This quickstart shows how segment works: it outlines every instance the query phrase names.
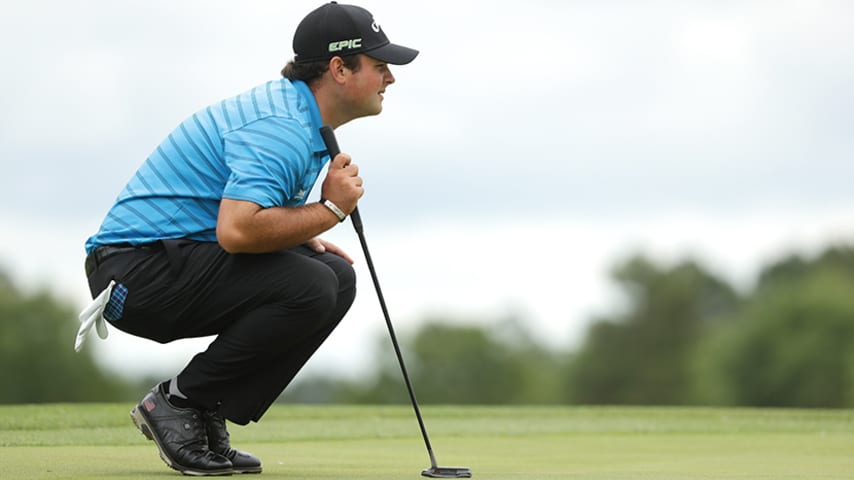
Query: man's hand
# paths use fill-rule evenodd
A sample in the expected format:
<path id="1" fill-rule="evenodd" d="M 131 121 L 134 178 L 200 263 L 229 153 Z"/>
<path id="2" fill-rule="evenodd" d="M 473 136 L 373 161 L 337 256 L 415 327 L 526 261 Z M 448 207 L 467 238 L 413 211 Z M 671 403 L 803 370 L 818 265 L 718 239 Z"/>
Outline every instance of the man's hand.
<path id="1" fill-rule="evenodd" d="M 317 253 L 331 253 L 340 256 L 351 264 L 354 263 L 353 259 L 340 248 L 336 245 L 330 242 L 323 240 L 318 237 L 315 237 L 306 242 L 306 245 Z"/>
<path id="2" fill-rule="evenodd" d="M 322 186 L 321 196 L 330 201 L 340 208 L 344 213 L 349 215 L 356 207 L 358 201 L 364 192 L 362 185 L 362 179 L 358 176 L 359 170 L 357 166 L 351 162 L 351 157 L 344 153 L 340 153 L 330 162 L 327 174 Z"/>

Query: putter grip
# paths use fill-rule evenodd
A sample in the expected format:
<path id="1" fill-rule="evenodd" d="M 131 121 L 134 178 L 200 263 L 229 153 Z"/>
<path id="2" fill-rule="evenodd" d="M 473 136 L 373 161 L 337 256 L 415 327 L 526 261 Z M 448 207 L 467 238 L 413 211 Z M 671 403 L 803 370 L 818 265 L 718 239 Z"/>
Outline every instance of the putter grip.
<path id="1" fill-rule="evenodd" d="M 329 126 L 324 126 L 320 128 L 321 136 L 326 146 L 328 153 L 330 156 L 330 161 L 341 152 L 336 139 L 333 129 Z M 358 208 L 357 206 L 350 214 L 353 225 L 357 232 L 362 232 L 363 228 Z"/>

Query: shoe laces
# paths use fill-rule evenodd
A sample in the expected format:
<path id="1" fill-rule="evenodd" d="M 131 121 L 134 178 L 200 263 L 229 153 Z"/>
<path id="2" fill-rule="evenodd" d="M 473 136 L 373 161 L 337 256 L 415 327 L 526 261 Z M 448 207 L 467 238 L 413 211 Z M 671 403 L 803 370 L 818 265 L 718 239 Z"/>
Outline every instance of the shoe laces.
<path id="1" fill-rule="evenodd" d="M 205 419 L 205 423 L 209 444 L 212 450 L 219 452 L 230 450 L 230 435 L 226 427 L 226 422 L 223 417 L 212 411 L 203 412 Z"/>
<path id="2" fill-rule="evenodd" d="M 184 445 L 189 447 L 190 445 L 202 447 L 207 451 L 208 441 L 208 437 L 204 422 L 202 420 L 199 413 L 194 412 L 190 415 L 185 416 L 181 419 L 183 428 L 194 440 Z"/>

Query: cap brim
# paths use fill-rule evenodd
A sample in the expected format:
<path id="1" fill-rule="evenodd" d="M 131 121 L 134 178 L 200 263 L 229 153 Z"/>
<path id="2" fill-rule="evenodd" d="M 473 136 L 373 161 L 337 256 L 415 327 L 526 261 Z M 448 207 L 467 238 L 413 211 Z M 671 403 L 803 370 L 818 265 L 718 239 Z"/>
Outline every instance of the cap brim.
<path id="1" fill-rule="evenodd" d="M 378 48 L 363 52 L 364 54 L 387 63 L 395 65 L 404 65 L 409 63 L 414 60 L 419 53 L 419 51 L 414 49 L 390 43 Z"/>

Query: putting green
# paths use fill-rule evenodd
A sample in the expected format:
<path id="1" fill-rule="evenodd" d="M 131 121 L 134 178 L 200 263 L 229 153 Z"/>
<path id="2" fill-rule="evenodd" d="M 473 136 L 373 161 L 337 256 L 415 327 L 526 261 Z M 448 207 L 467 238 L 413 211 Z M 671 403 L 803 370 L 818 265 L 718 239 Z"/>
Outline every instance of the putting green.
<path id="1" fill-rule="evenodd" d="M 469 466 L 477 479 L 849 479 L 854 478 L 854 412 L 846 410 L 805 410 L 587 407 L 424 407 L 424 417 L 440 464 Z M 263 479 L 416 479 L 429 462 L 412 412 L 407 406 L 299 406 L 275 405 L 260 423 L 245 427 L 231 426 L 232 443 L 263 458 L 264 474 L 242 477 Z M 33 405 L 0 407 L 0 479 L 83 479 L 180 478 L 179 474 L 166 467 L 156 454 L 156 447 L 133 428 L 127 415 L 132 405 Z"/>

